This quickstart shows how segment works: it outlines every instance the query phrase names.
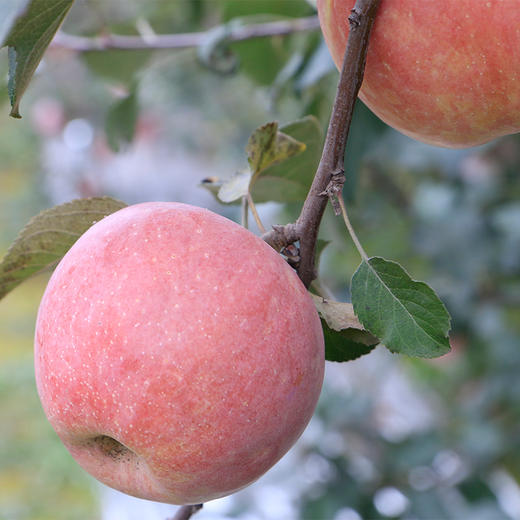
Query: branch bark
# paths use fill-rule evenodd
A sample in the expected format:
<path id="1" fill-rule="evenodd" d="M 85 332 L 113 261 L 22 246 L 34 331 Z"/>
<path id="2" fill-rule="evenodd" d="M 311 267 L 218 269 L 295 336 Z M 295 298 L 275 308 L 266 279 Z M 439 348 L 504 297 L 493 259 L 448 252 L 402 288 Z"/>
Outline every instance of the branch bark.
<path id="1" fill-rule="evenodd" d="M 78 36 L 60 32 L 56 35 L 51 45 L 54 48 L 63 48 L 78 52 L 104 51 L 109 49 L 134 50 L 186 49 L 199 46 L 206 41 L 211 31 L 202 32 L 141 36 L 131 36 L 110 34 L 105 36 L 91 37 Z M 297 32 L 319 29 L 319 21 L 317 16 L 239 26 L 229 25 L 228 41 L 233 42 L 257 38 L 288 35 Z"/>
<path id="2" fill-rule="evenodd" d="M 298 272 L 300 278 L 307 288 L 316 277 L 315 266 L 316 246 L 319 228 L 328 200 L 327 189 L 334 176 L 344 175 L 344 157 L 347 138 L 358 93 L 362 83 L 370 34 L 380 2 L 380 0 L 357 0 L 349 18 L 350 30 L 342 68 L 322 155 L 315 177 L 296 223 L 291 225 L 291 238 L 296 235 L 300 243 L 300 261 Z M 279 227 L 263 235 L 264 240 L 272 245 L 281 243 L 284 237 L 283 227 Z"/>

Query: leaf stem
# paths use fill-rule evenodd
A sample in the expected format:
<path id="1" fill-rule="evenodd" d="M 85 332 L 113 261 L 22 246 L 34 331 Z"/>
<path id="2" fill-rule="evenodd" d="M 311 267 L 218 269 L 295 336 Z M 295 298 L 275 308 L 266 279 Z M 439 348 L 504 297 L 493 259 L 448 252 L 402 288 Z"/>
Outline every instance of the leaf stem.
<path id="1" fill-rule="evenodd" d="M 364 262 L 369 263 L 369 258 L 361 244 L 350 221 L 348 214 L 343 196 L 340 194 L 338 194 L 337 199 L 339 203 L 341 210 L 341 214 L 342 216 L 348 231 L 353 241 L 356 248 L 360 254 Z"/>
<path id="2" fill-rule="evenodd" d="M 263 224 L 257 211 L 256 206 L 253 200 L 250 192 L 248 190 L 248 192 L 246 196 L 248 205 L 254 218 L 257 225 L 261 233 L 264 234 L 266 233 L 266 230 Z"/>

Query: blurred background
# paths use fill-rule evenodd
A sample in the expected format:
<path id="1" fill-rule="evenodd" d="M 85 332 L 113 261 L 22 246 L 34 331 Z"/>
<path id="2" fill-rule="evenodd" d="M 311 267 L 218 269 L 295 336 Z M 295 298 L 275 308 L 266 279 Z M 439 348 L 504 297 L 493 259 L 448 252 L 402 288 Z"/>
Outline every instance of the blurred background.
<path id="1" fill-rule="evenodd" d="M 324 389 L 316 414 L 300 441 L 274 469 L 245 491 L 207 504 L 196 519 L 278 520 L 464 519 L 481 520 L 520 519 L 520 136 L 509 136 L 478 148 L 454 151 L 419 144 L 389 129 L 358 102 L 348 146 L 346 195 L 352 220 L 368 254 L 399 261 L 414 277 L 431 283 L 452 314 L 451 353 L 430 362 L 392 355 L 381 346 L 368 356 L 346 364 L 328 363 Z M 301 0 L 177 0 L 173 2 L 126 0 L 77 0 L 63 27 L 64 33 L 87 36 L 128 33 L 152 42 L 155 35 L 205 31 L 197 47 L 179 50 L 75 52 L 62 36 L 46 55 L 21 105 L 22 121 L 10 119 L 6 88 L 0 93 L 0 253 L 4 253 L 25 223 L 41 210 L 78 197 L 109 195 L 131 203 L 148 200 L 174 200 L 205 206 L 238 221 L 238 207 L 222 205 L 199 183 L 207 177 L 225 179 L 246 165 L 245 144 L 253 129 L 273 119 L 285 124 L 308 115 L 316 117 L 315 141 L 321 139 L 328 119 L 338 77 L 317 29 L 229 44 L 226 37 L 231 22 L 236 25 L 315 17 L 313 3 Z M 76 465 L 47 423 L 37 397 L 33 375 L 32 340 L 36 312 L 47 278 L 40 275 L 20 286 L 0 303 L 0 520 L 162 520 L 173 516 L 176 508 L 129 498 L 100 486 Z M 341 222 L 327 211 L 320 236 L 329 242 L 320 261 L 320 278 L 338 300 L 348 301 L 350 279 L 360 260 Z M 297 216 L 302 202 L 260 204 L 259 209 L 266 225 L 290 222 Z M 1 50 L 0 69 L 6 77 L 7 53 Z"/>

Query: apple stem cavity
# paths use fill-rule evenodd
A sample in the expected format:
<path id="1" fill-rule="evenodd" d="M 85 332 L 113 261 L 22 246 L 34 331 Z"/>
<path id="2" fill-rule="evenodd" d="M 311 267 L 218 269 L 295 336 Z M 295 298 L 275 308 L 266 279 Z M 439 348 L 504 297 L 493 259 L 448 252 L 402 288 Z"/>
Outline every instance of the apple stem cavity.
<path id="1" fill-rule="evenodd" d="M 320 223 L 329 199 L 329 186 L 336 176 L 345 174 L 344 158 L 347 139 L 357 96 L 362 84 L 370 34 L 376 15 L 381 0 L 357 0 L 349 18 L 350 30 L 337 90 L 321 158 L 313 182 L 296 223 L 285 226 L 277 226 L 262 236 L 265 241 L 277 249 L 299 240 L 301 259 L 297 270 L 300 278 L 307 288 L 316 277 L 315 258 L 317 240 Z M 286 239 L 295 239 L 289 243 Z"/>
<path id="2" fill-rule="evenodd" d="M 128 458 L 135 455 L 132 450 L 131 450 L 115 439 L 109 436 L 104 435 L 100 435 L 88 441 L 88 444 L 95 448 L 101 451 L 105 456 L 109 457 L 114 460 L 119 460 L 122 458 Z"/>

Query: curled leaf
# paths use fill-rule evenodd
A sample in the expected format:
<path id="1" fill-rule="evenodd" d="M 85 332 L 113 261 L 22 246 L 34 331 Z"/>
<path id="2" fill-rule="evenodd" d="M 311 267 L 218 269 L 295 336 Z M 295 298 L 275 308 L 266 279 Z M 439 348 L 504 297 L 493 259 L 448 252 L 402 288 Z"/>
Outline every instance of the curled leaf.
<path id="1" fill-rule="evenodd" d="M 312 297 L 322 321 L 325 343 L 325 350 L 326 360 L 340 362 L 351 361 L 371 352 L 379 342 L 378 338 L 366 331 L 354 313 L 352 304 L 348 303 L 331 301 L 312 294 Z"/>
<path id="2" fill-rule="evenodd" d="M 218 197 L 222 202 L 227 203 L 233 202 L 247 195 L 251 180 L 251 173 L 248 169 L 237 173 L 229 179 L 222 183 L 218 192 Z"/>
<path id="3" fill-rule="evenodd" d="M 305 144 L 282 132 L 278 131 L 278 122 L 270 122 L 256 129 L 252 134 L 249 139 L 246 149 L 248 160 L 253 176 L 252 183 L 260 173 L 267 168 L 283 161 L 303 152 L 306 148 Z"/>
<path id="4" fill-rule="evenodd" d="M 72 5 L 74 0 L 32 0 L 19 16 L 2 44 L 8 45 L 9 72 L 8 90 L 12 108 L 10 115 L 16 118 L 20 118 L 19 103 L 31 79 L 47 48 Z"/>

